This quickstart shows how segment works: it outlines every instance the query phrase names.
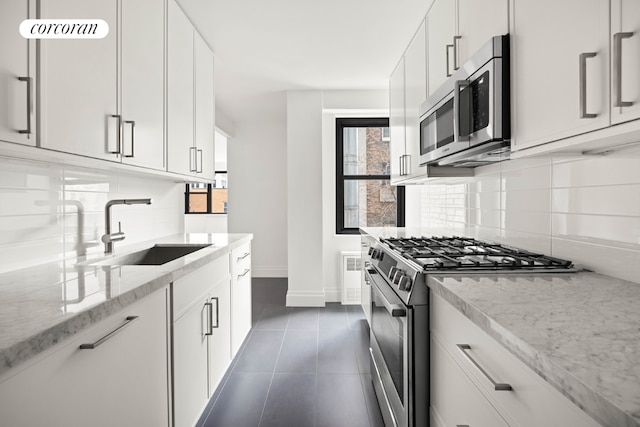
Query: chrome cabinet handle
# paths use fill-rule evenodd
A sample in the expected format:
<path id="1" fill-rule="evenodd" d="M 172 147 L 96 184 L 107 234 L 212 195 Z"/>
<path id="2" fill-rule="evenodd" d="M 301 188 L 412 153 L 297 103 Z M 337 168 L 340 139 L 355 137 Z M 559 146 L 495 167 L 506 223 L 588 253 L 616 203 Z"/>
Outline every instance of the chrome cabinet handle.
<path id="1" fill-rule="evenodd" d="M 404 168 L 403 159 L 403 155 L 402 155 L 400 156 L 399 157 L 399 176 L 404 176 Z"/>
<path id="2" fill-rule="evenodd" d="M 250 254 L 250 252 L 246 252 L 248 253 L 244 253 L 241 257 L 240 255 L 237 259 L 237 262 L 239 262 L 239 261 L 247 258 Z"/>
<path id="3" fill-rule="evenodd" d="M 406 176 L 410 175 L 410 155 L 406 154 L 400 156 L 400 176 Z"/>
<path id="4" fill-rule="evenodd" d="M 208 319 L 207 332 L 204 333 L 205 336 L 209 336 L 213 335 L 213 305 L 211 302 L 207 302 L 203 305 L 208 308 Z"/>
<path id="5" fill-rule="evenodd" d="M 117 119 L 117 123 L 116 144 L 116 150 L 114 151 L 108 150 L 108 153 L 113 154 L 121 154 L 121 137 L 122 119 L 121 115 L 111 115 L 110 118 L 115 118 Z"/>
<path id="6" fill-rule="evenodd" d="M 79 349 L 94 349 L 108 340 L 128 326 L 133 322 L 139 318 L 139 316 L 128 316 L 123 324 L 118 327 L 104 336 L 93 343 L 87 343 L 79 345 Z"/>
<path id="7" fill-rule="evenodd" d="M 457 35 L 453 37 L 453 47 L 454 67 L 454 71 L 459 69 L 458 58 L 458 42 L 462 37 L 458 35 Z"/>
<path id="8" fill-rule="evenodd" d="M 453 109 L 454 139 L 455 142 L 462 141 L 470 141 L 469 135 L 461 136 L 460 131 L 460 115 L 461 111 L 460 104 L 460 94 L 462 90 L 470 85 L 469 81 L 465 80 L 459 80 L 455 82 L 454 95 Z"/>
<path id="9" fill-rule="evenodd" d="M 250 272 L 250 269 L 245 269 L 243 273 L 238 275 L 237 278 L 237 279 L 241 279 L 239 278 L 243 277 Z"/>
<path id="10" fill-rule="evenodd" d="M 212 297 L 211 299 L 212 301 L 215 300 L 216 308 L 216 314 L 215 318 L 216 320 L 216 324 L 215 326 L 211 325 L 211 328 L 219 328 L 219 298 L 217 297 Z M 213 315 L 212 318 L 213 320 Z"/>
<path id="11" fill-rule="evenodd" d="M 18 80 L 21 81 L 26 82 L 26 86 L 27 106 L 26 105 L 27 121 L 26 119 L 27 126 L 26 130 L 19 130 L 17 133 L 30 135 L 32 132 L 31 121 L 32 99 L 32 83 L 33 79 L 30 77 L 18 77 Z"/>
<path id="12" fill-rule="evenodd" d="M 621 32 L 613 35 L 614 41 L 614 61 L 613 59 L 614 75 L 615 98 L 614 107 L 628 107 L 633 105 L 633 102 L 627 101 L 622 101 L 622 54 L 621 52 L 623 39 L 632 37 L 635 34 L 632 32 Z"/>
<path id="13" fill-rule="evenodd" d="M 197 149 L 196 152 L 196 173 L 202 173 L 203 171 L 203 152 L 201 149 Z M 199 168 L 198 165 L 198 156 L 200 160 L 199 163 Z"/>
<path id="14" fill-rule="evenodd" d="M 588 58 L 596 57 L 597 54 L 594 52 L 589 52 L 585 53 L 581 53 L 579 56 L 579 84 L 580 88 L 579 90 L 580 112 L 580 118 L 596 118 L 598 114 L 591 113 L 587 113 L 587 79 L 586 62 Z"/>
<path id="15" fill-rule="evenodd" d="M 192 172 L 197 172 L 197 167 L 196 169 L 193 165 L 197 162 L 196 156 L 197 158 L 197 148 L 195 147 L 189 147 L 189 171 Z"/>
<path id="16" fill-rule="evenodd" d="M 452 44 L 447 44 L 446 47 L 446 77 L 450 77 L 452 75 L 449 68 L 450 60 L 449 48 L 454 48 L 454 45 Z"/>
<path id="17" fill-rule="evenodd" d="M 456 344 L 456 345 L 467 359 L 471 361 L 474 366 L 490 381 L 494 387 L 494 390 L 499 391 L 508 391 L 513 390 L 510 384 L 502 383 L 498 383 L 491 378 L 491 377 L 471 356 L 467 351 L 471 349 L 470 345 L 466 344 Z"/>
<path id="18" fill-rule="evenodd" d="M 130 124 L 131 126 L 131 154 L 129 155 L 124 154 L 123 157 L 132 158 L 134 157 L 134 153 L 135 141 L 134 142 L 135 134 L 135 121 L 129 120 L 127 120 L 123 122 L 126 126 L 126 124 Z"/>

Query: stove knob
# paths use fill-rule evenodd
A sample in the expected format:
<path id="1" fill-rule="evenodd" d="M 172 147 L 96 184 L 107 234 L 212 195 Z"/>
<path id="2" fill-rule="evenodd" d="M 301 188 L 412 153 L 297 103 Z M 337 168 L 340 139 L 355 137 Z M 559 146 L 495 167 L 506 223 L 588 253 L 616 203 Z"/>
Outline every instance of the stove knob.
<path id="1" fill-rule="evenodd" d="M 389 276 L 389 279 L 393 280 L 395 275 L 398 271 L 400 271 L 398 267 L 392 266 L 389 271 L 388 278 Z"/>
<path id="2" fill-rule="evenodd" d="M 411 288 L 412 284 L 412 280 L 410 276 L 405 275 L 400 278 L 398 285 L 399 285 L 399 289 L 402 290 L 409 291 Z"/>
<path id="3" fill-rule="evenodd" d="M 392 282 L 395 284 L 399 284 L 401 280 L 404 276 L 404 272 L 402 270 L 398 269 L 397 270 L 395 274 L 392 279 Z"/>
<path id="4" fill-rule="evenodd" d="M 375 250 L 373 247 L 369 247 L 368 254 L 370 256 L 372 255 Z"/>

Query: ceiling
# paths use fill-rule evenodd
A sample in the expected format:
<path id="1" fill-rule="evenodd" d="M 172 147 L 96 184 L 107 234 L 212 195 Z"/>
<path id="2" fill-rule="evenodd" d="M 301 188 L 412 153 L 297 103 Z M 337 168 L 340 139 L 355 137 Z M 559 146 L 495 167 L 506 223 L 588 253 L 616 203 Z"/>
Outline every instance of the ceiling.
<path id="1" fill-rule="evenodd" d="M 431 2 L 427 0 L 178 0 L 184 11 L 214 51 L 216 59 L 216 108 L 236 122 L 254 114 L 285 114 L 284 92 L 288 90 L 341 89 L 386 89 L 389 76 L 425 15 Z"/>

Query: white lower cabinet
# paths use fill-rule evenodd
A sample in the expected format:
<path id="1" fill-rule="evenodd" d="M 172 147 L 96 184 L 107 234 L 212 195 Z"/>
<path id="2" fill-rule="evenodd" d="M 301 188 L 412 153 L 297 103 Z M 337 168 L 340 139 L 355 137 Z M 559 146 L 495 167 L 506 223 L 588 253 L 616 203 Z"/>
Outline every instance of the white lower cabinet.
<path id="1" fill-rule="evenodd" d="M 432 387 L 431 392 L 432 410 L 441 416 L 445 425 L 493 426 L 506 425 L 522 427 L 563 427 L 570 426 L 595 427 L 601 425 L 588 415 L 531 369 L 441 297 L 432 293 L 430 310 Z M 500 417 L 488 422 L 488 415 L 476 412 L 474 416 L 460 421 L 452 418 L 455 413 L 466 413 L 476 406 L 476 400 L 487 402 Z M 493 382 L 511 385 L 512 390 L 496 390 Z M 461 398 L 461 393 L 470 393 L 472 389 L 477 397 Z M 468 346 L 464 351 L 459 345 Z M 502 424 L 497 422 L 504 419 Z"/>
<path id="2" fill-rule="evenodd" d="M 482 394 L 462 371 L 440 343 L 434 332 L 431 337 L 431 352 L 430 356 L 431 372 L 431 416 L 434 425 L 441 424 L 445 426 L 493 427 L 508 426 L 505 422 Z"/>
<path id="3" fill-rule="evenodd" d="M 191 426 L 195 424 L 231 362 L 231 334 L 229 255 L 221 257 L 171 284 L 172 302 L 172 342 L 173 358 L 172 362 L 174 427 Z"/>
<path id="4" fill-rule="evenodd" d="M 251 259 L 251 244 L 250 242 L 232 251 L 230 260 L 232 277 L 231 296 L 232 305 L 231 310 L 231 358 L 236 355 L 251 328 L 252 320 L 252 299 L 251 294 L 252 282 Z"/>
<path id="5" fill-rule="evenodd" d="M 146 427 L 169 426 L 168 390 L 167 303 L 167 287 L 129 306 L 49 351 L 45 355 L 36 356 L 37 361 L 5 374 L 0 381 L 0 424 L 4 426 L 21 427 L 47 426 L 52 427 L 111 427 L 115 426 Z M 80 349 L 81 344 L 95 344 L 94 349 Z"/>

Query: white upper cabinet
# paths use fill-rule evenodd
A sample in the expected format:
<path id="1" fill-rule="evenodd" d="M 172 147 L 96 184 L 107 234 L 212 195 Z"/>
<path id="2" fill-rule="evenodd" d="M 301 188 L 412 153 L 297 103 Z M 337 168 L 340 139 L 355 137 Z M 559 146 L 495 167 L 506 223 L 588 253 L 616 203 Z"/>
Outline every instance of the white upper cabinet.
<path id="1" fill-rule="evenodd" d="M 406 127 L 405 134 L 405 144 L 404 175 L 410 179 L 414 177 L 423 176 L 426 172 L 426 168 L 420 166 L 420 135 L 419 114 L 420 105 L 427 99 L 426 38 L 426 29 L 424 20 L 406 51 L 404 60 L 405 70 L 405 123 Z"/>
<path id="2" fill-rule="evenodd" d="M 39 130 L 40 145 L 45 148 L 92 157 L 117 161 L 119 156 L 110 152 L 117 152 L 121 121 L 118 109 L 118 92 L 117 83 L 118 67 L 117 0 L 111 0 L 98 2 L 79 0 L 47 0 L 40 3 L 40 18 L 79 19 L 93 17 L 106 21 L 109 26 L 109 34 L 101 39 L 40 39 L 40 75 L 41 79 L 39 103 Z"/>
<path id="3" fill-rule="evenodd" d="M 436 0 L 433 4 L 427 16 L 428 40 L 428 91 L 430 95 L 438 89 L 442 84 L 454 71 L 454 39 L 456 28 L 455 5 L 455 0 Z"/>
<path id="4" fill-rule="evenodd" d="M 2 15 L 0 19 L 0 50 L 0 100 L 0 140 L 29 145 L 35 145 L 36 141 L 35 134 L 36 126 L 34 113 L 35 79 L 35 42 L 23 38 L 18 31 L 19 24 L 24 20 L 35 16 L 35 1 L 22 0 L 7 2 L 2 5 Z"/>
<path id="5" fill-rule="evenodd" d="M 492 37 L 509 33 L 508 0 L 436 0 L 427 15 L 429 64 L 428 85 L 429 94 L 435 92 L 445 80 L 449 76 L 477 52 Z"/>
<path id="6" fill-rule="evenodd" d="M 458 57 L 456 59 L 458 66 L 462 65 L 470 58 L 486 43 L 494 36 L 503 35 L 509 33 L 509 25 L 508 6 L 509 0 L 457 0 L 458 4 L 457 11 L 457 28 L 456 35 L 460 37 L 454 40 L 456 44 L 454 50 Z"/>
<path id="7" fill-rule="evenodd" d="M 197 172 L 207 179 L 213 180 L 215 175 L 214 143 L 215 133 L 214 79 L 214 58 L 213 54 L 205 42 L 196 31 L 194 38 L 195 44 L 195 144 L 198 156 Z"/>
<path id="8" fill-rule="evenodd" d="M 611 40 L 612 44 L 611 49 L 613 53 L 612 60 L 612 97 L 612 124 L 640 118 L 640 2 L 636 0 L 613 0 L 611 4 Z"/>
<path id="9" fill-rule="evenodd" d="M 161 0 L 122 0 L 122 73 L 122 104 L 121 109 L 122 121 L 122 146 L 123 162 L 155 169 L 164 169 L 164 25 L 165 3 Z"/>
<path id="10" fill-rule="evenodd" d="M 133 0 L 90 2 L 78 0 L 52 0 L 41 3 L 40 18 L 93 18 L 105 20 L 109 26 L 109 33 L 104 39 L 68 39 L 40 40 L 41 53 L 40 140 L 43 148 L 162 170 L 164 165 L 164 2 L 156 0 Z"/>
<path id="11" fill-rule="evenodd" d="M 402 173 L 400 163 L 405 153 L 405 94 L 404 90 L 405 84 L 404 80 L 405 76 L 404 56 L 398 64 L 390 77 L 389 84 L 389 108 L 390 154 L 390 166 L 391 184 L 395 184 L 402 181 L 404 177 Z"/>
<path id="12" fill-rule="evenodd" d="M 167 61 L 168 83 L 168 121 L 167 125 L 168 151 L 168 170 L 172 172 L 190 174 L 195 172 L 194 121 L 194 51 L 193 47 L 194 31 L 188 19 L 174 0 L 170 0 L 168 7 L 168 54 Z"/>
<path id="13" fill-rule="evenodd" d="M 551 0 L 514 0 L 514 25 L 512 42 L 512 108 L 514 119 L 512 150 L 518 150 L 606 127 L 610 124 L 609 91 L 609 2 L 601 0 L 570 0 L 559 2 Z M 580 12 L 577 20 L 576 10 Z M 629 42 L 623 39 L 623 45 Z"/>
<path id="14" fill-rule="evenodd" d="M 213 54 L 175 1 L 171 0 L 169 4 L 168 39 L 168 56 L 167 60 L 168 80 L 168 171 L 210 180 L 214 179 L 214 115 Z"/>

